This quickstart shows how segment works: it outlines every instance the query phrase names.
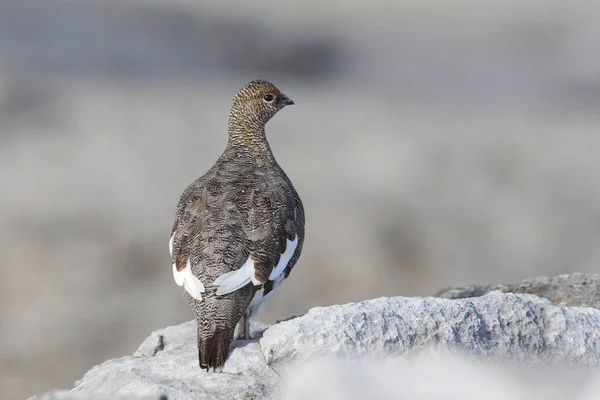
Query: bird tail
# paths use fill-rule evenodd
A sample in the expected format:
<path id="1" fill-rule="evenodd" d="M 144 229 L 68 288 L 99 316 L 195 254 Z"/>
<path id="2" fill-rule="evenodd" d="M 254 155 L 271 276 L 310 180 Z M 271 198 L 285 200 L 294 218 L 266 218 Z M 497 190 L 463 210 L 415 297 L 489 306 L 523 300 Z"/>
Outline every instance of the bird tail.
<path id="1" fill-rule="evenodd" d="M 222 369 L 227 357 L 229 347 L 233 339 L 233 331 L 227 328 L 217 327 L 210 337 L 205 338 L 201 336 L 199 331 L 197 342 L 198 345 L 199 361 L 200 368 L 208 370 L 212 367 L 214 372 L 217 368 Z"/>

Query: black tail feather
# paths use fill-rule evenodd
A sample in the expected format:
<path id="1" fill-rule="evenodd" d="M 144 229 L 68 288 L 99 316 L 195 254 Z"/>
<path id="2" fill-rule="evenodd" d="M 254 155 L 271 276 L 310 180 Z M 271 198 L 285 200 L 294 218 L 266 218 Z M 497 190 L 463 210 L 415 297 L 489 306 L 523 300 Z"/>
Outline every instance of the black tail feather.
<path id="1" fill-rule="evenodd" d="M 233 339 L 233 334 L 231 330 L 226 328 L 216 328 L 216 329 L 212 336 L 205 339 L 198 336 L 198 352 L 200 368 L 208 370 L 212 367 L 215 372 L 217 368 L 222 369 L 227 357 L 229 347 Z"/>

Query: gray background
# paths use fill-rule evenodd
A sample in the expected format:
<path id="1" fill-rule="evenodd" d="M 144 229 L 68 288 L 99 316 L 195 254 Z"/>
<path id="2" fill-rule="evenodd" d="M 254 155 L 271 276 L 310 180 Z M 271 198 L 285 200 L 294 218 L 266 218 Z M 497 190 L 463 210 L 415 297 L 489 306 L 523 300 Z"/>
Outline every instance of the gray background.
<path id="1" fill-rule="evenodd" d="M 292 276 L 267 304 L 261 320 L 269 322 L 305 312 L 310 307 L 392 295 L 427 296 L 444 286 L 477 283 L 517 282 L 527 277 L 574 271 L 598 271 L 600 258 L 600 136 L 600 3 L 585 1 L 381 1 L 230 1 L 226 7 L 218 1 L 0 1 L 0 336 L 0 386 L 4 399 L 19 399 L 57 387 L 67 388 L 90 367 L 107 359 L 131 353 L 152 330 L 192 318 L 181 289 L 173 283 L 167 245 L 177 198 L 188 183 L 209 169 L 225 146 L 227 117 L 233 94 L 250 79 L 267 78 L 297 102 L 283 111 L 266 128 L 274 152 L 304 200 L 308 220 L 305 250 Z"/>

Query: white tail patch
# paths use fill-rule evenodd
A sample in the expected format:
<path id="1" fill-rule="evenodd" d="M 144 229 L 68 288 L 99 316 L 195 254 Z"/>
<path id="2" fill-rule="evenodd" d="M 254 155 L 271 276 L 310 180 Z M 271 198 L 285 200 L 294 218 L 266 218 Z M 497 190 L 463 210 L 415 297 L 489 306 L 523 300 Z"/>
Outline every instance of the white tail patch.
<path id="1" fill-rule="evenodd" d="M 255 279 L 255 274 L 254 261 L 250 255 L 245 263 L 237 270 L 226 273 L 218 277 L 213 284 L 219 286 L 216 292 L 217 295 L 222 295 L 230 293 L 241 288 L 252 281 L 254 285 L 259 285 L 261 283 Z"/>
<path id="2" fill-rule="evenodd" d="M 202 295 L 200 294 L 205 292 L 205 288 L 201 281 L 193 274 L 189 259 L 189 257 L 185 268 L 180 271 L 177 270 L 175 262 L 172 264 L 173 276 L 175 281 L 178 286 L 183 286 L 190 295 L 197 300 L 202 301 Z M 174 234 L 169 241 L 169 247 L 172 256 L 172 253 Z"/>
<path id="3" fill-rule="evenodd" d="M 286 239 L 287 244 L 284 253 L 280 257 L 280 259 L 276 267 L 274 268 L 269 276 L 269 280 L 274 280 L 281 275 L 287 266 L 295 251 L 298 243 L 298 236 L 296 235 L 293 241 Z"/>
<path id="4" fill-rule="evenodd" d="M 222 295 L 230 293 L 243 287 L 251 282 L 255 285 L 259 285 L 262 283 L 256 279 L 255 274 L 254 261 L 250 255 L 246 262 L 237 270 L 228 272 L 218 277 L 213 284 L 219 286 L 216 293 L 218 295 Z M 280 277 L 284 277 L 282 274 L 288 264 L 294 253 L 298 243 L 298 237 L 297 234 L 293 241 L 287 240 L 286 250 L 281 254 L 280 259 L 277 265 L 272 271 L 269 277 L 269 280 L 276 280 Z"/>

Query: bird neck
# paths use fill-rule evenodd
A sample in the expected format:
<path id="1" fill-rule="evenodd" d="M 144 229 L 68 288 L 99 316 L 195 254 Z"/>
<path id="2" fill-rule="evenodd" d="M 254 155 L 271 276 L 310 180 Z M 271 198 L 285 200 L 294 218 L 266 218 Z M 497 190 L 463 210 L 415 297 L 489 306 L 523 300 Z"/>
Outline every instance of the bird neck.
<path id="1" fill-rule="evenodd" d="M 264 127 L 245 126 L 233 124 L 230 122 L 228 132 L 229 137 L 227 145 L 227 152 L 235 155 L 236 158 L 247 158 L 249 157 L 256 160 L 261 160 L 265 161 L 273 159 L 273 155 L 266 137 Z"/>

